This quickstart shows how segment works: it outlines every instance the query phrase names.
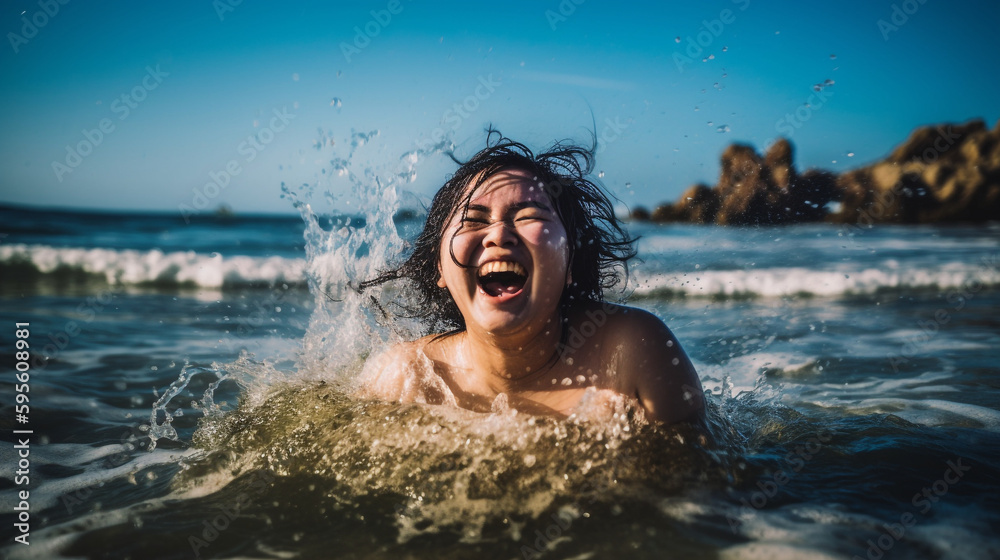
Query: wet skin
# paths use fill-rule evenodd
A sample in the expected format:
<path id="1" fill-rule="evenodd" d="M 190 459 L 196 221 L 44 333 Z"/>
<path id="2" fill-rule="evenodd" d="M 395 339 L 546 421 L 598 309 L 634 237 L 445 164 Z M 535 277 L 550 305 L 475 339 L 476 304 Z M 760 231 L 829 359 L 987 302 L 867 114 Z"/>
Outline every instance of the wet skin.
<path id="1" fill-rule="evenodd" d="M 362 395 L 404 402 L 446 403 L 477 411 L 489 411 L 498 394 L 506 394 L 510 407 L 529 413 L 572 415 L 583 402 L 610 410 L 618 395 L 634 400 L 648 419 L 663 422 L 700 421 L 705 409 L 698 375 L 672 333 L 657 317 L 640 309 L 584 301 L 568 310 L 565 322 L 561 320 L 559 304 L 563 290 L 571 281 L 566 231 L 548 196 L 528 173 L 513 169 L 494 174 L 475 192 L 465 216 L 456 210 L 442 236 L 439 286 L 447 289 L 466 321 L 466 330 L 396 345 L 365 366 Z"/>

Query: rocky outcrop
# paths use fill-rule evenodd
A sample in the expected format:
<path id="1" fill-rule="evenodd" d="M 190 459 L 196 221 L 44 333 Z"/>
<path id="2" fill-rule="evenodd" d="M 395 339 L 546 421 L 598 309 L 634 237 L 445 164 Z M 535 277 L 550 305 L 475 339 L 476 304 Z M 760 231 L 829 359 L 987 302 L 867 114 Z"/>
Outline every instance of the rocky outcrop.
<path id="1" fill-rule="evenodd" d="M 914 223 L 999 220 L 1000 216 L 1000 122 L 991 132 L 980 119 L 961 125 L 945 125 L 919 128 L 883 161 L 838 175 L 817 169 L 800 174 L 795 170 L 793 146 L 786 139 L 780 139 L 761 157 L 751 145 L 732 144 L 722 153 L 720 178 L 714 187 L 698 184 L 687 189 L 675 203 L 661 205 L 649 213 L 649 219 L 659 222 L 684 222 L 738 225 L 779 224 L 819 221 L 873 223 L 879 222 Z M 830 206 L 840 206 L 836 213 L 830 213 Z"/>
<path id="2" fill-rule="evenodd" d="M 701 184 L 693 186 L 683 193 L 676 203 L 658 206 L 650 216 L 655 221 L 675 221 L 737 225 L 778 224 L 822 220 L 826 214 L 825 206 L 835 197 L 835 178 L 830 172 L 810 171 L 798 175 L 793 162 L 793 147 L 786 139 L 780 139 L 761 157 L 752 146 L 740 144 L 730 145 L 721 157 L 722 169 L 718 183 L 714 188 Z"/>
<path id="3" fill-rule="evenodd" d="M 917 129 L 906 142 L 898 147 L 884 160 L 869 166 L 842 174 L 838 179 L 838 188 L 841 193 L 841 211 L 830 216 L 831 221 L 847 223 L 889 223 L 976 222 L 1000 219 L 1000 121 L 991 132 L 980 119 L 961 125 L 942 125 Z"/>

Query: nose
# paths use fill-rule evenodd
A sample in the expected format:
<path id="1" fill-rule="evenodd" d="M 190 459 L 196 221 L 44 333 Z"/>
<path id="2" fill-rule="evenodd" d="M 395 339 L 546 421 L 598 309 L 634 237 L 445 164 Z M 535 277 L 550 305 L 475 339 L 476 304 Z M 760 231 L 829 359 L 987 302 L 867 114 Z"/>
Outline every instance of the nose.
<path id="1" fill-rule="evenodd" d="M 486 228 L 486 233 L 483 238 L 483 246 L 488 248 L 491 247 L 496 247 L 517 246 L 519 239 L 514 228 L 513 224 L 505 220 L 498 221 Z"/>

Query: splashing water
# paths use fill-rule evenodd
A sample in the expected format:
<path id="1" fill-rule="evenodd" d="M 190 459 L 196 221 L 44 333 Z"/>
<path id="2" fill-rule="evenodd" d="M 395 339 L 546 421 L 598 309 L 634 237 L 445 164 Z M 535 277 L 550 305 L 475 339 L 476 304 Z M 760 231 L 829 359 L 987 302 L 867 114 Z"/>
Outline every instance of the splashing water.
<path id="1" fill-rule="evenodd" d="M 389 266 L 409 247 L 393 218 L 399 208 L 401 186 L 411 181 L 422 158 L 451 149 L 449 140 L 426 150 L 416 150 L 381 168 L 359 165 L 356 154 L 379 135 L 375 132 L 352 132 L 347 155 L 331 154 L 330 164 L 316 183 L 281 189 L 302 216 L 307 260 L 306 276 L 316 304 L 294 368 L 286 372 L 246 354 L 231 364 L 202 368 L 183 367 L 178 379 L 154 402 L 149 435 L 153 441 L 179 439 L 171 423 L 183 408 L 174 402 L 195 376 L 214 376 L 201 399 L 190 406 L 204 416 L 192 441 L 202 452 L 187 462 L 172 484 L 175 496 L 188 500 L 209 496 L 212 501 L 226 501 L 238 489 L 259 483 L 263 472 L 269 480 L 246 510 L 264 515 L 277 504 L 288 503 L 312 512 L 339 512 L 343 524 L 374 520 L 385 527 L 385 541 L 402 546 L 428 538 L 474 543 L 502 538 L 519 543 L 538 524 L 544 531 L 549 517 L 571 524 L 599 509 L 612 510 L 633 499 L 651 474 L 665 495 L 680 492 L 691 479 L 734 480 L 729 453 L 713 450 L 701 432 L 655 428 L 638 421 L 625 399 L 611 399 L 612 414 L 594 422 L 584 410 L 568 419 L 539 418 L 513 411 L 500 395 L 489 415 L 449 407 L 362 401 L 350 396 L 366 359 L 393 343 L 426 333 L 419 323 L 379 316 L 379 307 L 367 304 L 395 287 L 376 287 L 359 294 L 355 286 Z M 214 401 L 214 393 L 224 381 L 235 381 L 240 386 L 240 405 L 233 411 Z M 319 150 L 333 149 L 332 134 L 320 132 Z M 276 523 L 290 528 L 290 516 Z M 336 188 L 345 181 L 351 186 L 346 192 Z"/>
<path id="2" fill-rule="evenodd" d="M 646 424 L 623 399 L 612 400 L 610 413 L 599 417 L 582 412 L 565 419 L 532 416 L 513 410 L 501 394 L 487 414 L 452 407 L 370 401 L 353 396 L 364 363 L 388 345 L 426 333 L 423 324 L 383 317 L 369 299 L 407 294 L 404 286 L 375 287 L 360 294 L 354 288 L 405 255 L 411 237 L 394 217 L 422 159 L 451 149 L 450 140 L 426 150 L 412 151 L 381 167 L 362 165 L 360 154 L 379 137 L 376 132 L 353 132 L 346 140 L 321 131 L 318 150 L 330 150 L 329 163 L 315 183 L 282 189 L 303 218 L 307 261 L 305 274 L 315 305 L 294 364 L 283 368 L 245 353 L 233 363 L 200 367 L 186 366 L 153 406 L 148 436 L 166 447 L 179 445 L 173 423 L 180 410 L 203 417 L 165 499 L 142 502 L 142 518 L 175 534 L 198 536 L 213 555 L 328 557 L 333 550 L 376 558 L 439 556 L 490 558 L 611 557 L 627 546 L 634 557 L 659 558 L 668 550 L 682 557 L 709 556 L 728 546 L 733 556 L 753 555 L 755 545 L 768 552 L 852 551 L 851 530 L 867 535 L 878 526 L 867 511 L 886 505 L 863 503 L 863 514 L 828 506 L 831 486 L 843 485 L 835 499 L 847 504 L 867 483 L 849 486 L 860 468 L 875 477 L 895 465 L 850 460 L 857 453 L 880 453 L 880 441 L 891 440 L 904 465 L 926 455 L 928 444 L 949 437 L 889 416 L 799 412 L 781 404 L 788 395 L 764 376 L 793 381 L 813 368 L 775 355 L 759 370 L 733 362 L 700 368 L 709 406 L 708 431 Z M 216 392 L 228 382 L 239 384 L 239 405 L 217 402 Z M 776 337 L 744 337 L 738 352 L 764 350 Z M 187 409 L 176 402 L 185 389 L 205 386 L 204 395 Z M 93 542 L 116 535 L 113 523 L 86 535 Z M 207 534 L 204 524 L 224 515 L 226 529 Z M 193 550 L 184 541 L 174 545 L 178 557 Z M 895 513 L 891 506 L 874 514 L 880 521 Z M 924 473 L 906 478 L 904 491 Z M 348 153 L 331 153 L 339 145 Z"/>

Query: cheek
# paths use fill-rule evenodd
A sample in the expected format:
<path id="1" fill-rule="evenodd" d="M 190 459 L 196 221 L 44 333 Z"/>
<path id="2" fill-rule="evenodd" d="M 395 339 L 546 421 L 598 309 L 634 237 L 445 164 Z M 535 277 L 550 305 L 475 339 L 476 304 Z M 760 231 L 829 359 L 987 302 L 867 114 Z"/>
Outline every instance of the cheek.
<path id="1" fill-rule="evenodd" d="M 467 264 L 472 260 L 472 254 L 476 245 L 474 236 L 467 234 L 461 234 L 454 236 L 454 231 L 448 231 L 443 239 L 440 252 L 440 261 L 439 265 L 442 269 L 455 270 L 462 269 L 455 261 L 457 259 L 458 263 Z"/>
<path id="2" fill-rule="evenodd" d="M 530 231 L 525 231 L 525 240 L 535 246 L 536 250 L 549 262 L 554 264 L 562 260 L 563 266 L 568 265 L 569 247 L 565 229 L 560 225 L 554 225 L 550 223 L 531 227 Z"/>

